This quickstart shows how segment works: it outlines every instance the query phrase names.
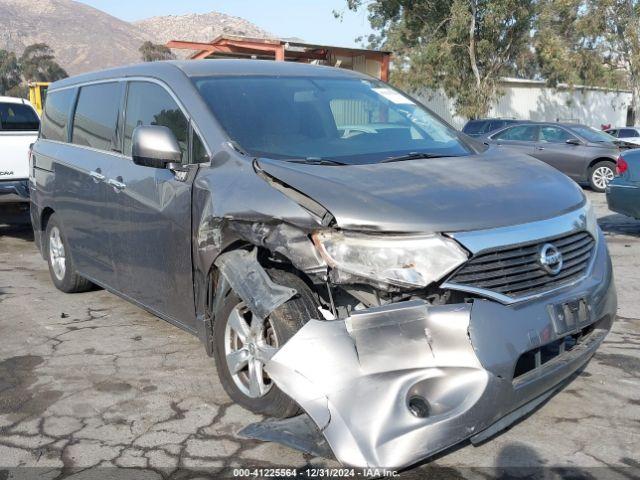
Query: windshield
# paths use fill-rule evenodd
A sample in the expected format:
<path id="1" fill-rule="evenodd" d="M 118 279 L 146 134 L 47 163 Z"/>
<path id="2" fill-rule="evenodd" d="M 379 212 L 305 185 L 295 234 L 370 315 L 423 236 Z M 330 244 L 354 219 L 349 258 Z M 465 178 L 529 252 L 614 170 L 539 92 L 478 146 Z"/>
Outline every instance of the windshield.
<path id="1" fill-rule="evenodd" d="M 609 134 L 591 127 L 583 126 L 570 126 L 569 129 L 582 137 L 590 142 L 600 143 L 607 142 L 612 142 L 617 140 L 616 138 Z"/>
<path id="2" fill-rule="evenodd" d="M 33 109 L 27 105 L 16 103 L 0 103 L 0 130 L 7 131 L 38 131 L 39 127 L 39 120 L 37 115 Z"/>
<path id="3" fill-rule="evenodd" d="M 427 156 L 460 156 L 472 153 L 459 139 L 455 131 L 437 119 L 425 109 L 397 91 L 378 81 L 359 79 L 300 77 L 239 77 L 211 77 L 194 79 L 196 86 L 230 138 L 245 151 L 254 156 L 308 162 L 323 160 L 352 164 L 373 163 L 407 155 L 423 153 Z"/>

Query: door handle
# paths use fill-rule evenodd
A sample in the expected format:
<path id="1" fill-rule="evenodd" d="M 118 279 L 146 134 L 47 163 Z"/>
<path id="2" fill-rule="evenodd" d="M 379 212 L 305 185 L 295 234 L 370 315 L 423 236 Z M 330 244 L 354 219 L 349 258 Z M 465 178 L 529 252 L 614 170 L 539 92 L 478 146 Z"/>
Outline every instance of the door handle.
<path id="1" fill-rule="evenodd" d="M 106 178 L 105 176 L 101 174 L 101 170 L 99 168 L 95 171 L 90 171 L 89 174 L 92 178 L 95 183 L 98 183 L 105 180 Z"/>
<path id="2" fill-rule="evenodd" d="M 120 191 L 124 190 L 126 188 L 126 184 L 125 184 L 120 181 L 112 179 L 108 179 L 110 180 L 107 180 L 107 184 L 113 187 L 115 190 Z"/>
<path id="3" fill-rule="evenodd" d="M 543 147 L 536 147 L 536 150 L 540 150 L 541 151 L 546 149 Z"/>

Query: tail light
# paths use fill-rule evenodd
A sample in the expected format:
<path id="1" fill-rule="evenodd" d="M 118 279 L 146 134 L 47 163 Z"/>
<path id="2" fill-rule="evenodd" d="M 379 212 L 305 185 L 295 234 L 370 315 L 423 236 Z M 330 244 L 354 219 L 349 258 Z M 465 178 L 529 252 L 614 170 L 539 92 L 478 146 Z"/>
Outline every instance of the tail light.
<path id="1" fill-rule="evenodd" d="M 628 169 L 628 165 L 624 158 L 620 157 L 619 157 L 617 161 L 616 168 L 617 174 L 620 175 L 624 174 Z"/>

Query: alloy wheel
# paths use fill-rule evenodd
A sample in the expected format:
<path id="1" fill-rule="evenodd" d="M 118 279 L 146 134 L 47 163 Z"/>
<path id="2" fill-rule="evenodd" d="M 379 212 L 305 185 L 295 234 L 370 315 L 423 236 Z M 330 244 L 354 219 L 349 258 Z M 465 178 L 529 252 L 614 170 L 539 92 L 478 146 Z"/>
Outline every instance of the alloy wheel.
<path id="1" fill-rule="evenodd" d="M 64 279 L 66 271 L 66 261 L 65 250 L 59 228 L 55 226 L 50 230 L 49 241 L 49 256 L 53 272 L 57 279 L 61 281 Z"/>
<path id="2" fill-rule="evenodd" d="M 264 396 L 273 388 L 273 383 L 264 370 L 264 366 L 277 351 L 279 344 L 275 331 L 268 318 L 263 320 L 252 313 L 244 304 L 240 303 L 230 313 L 225 330 L 225 355 L 227 367 L 235 384 L 244 395 L 251 398 L 259 398 Z"/>
<path id="3" fill-rule="evenodd" d="M 610 167 L 602 166 L 594 170 L 592 175 L 594 185 L 600 189 L 604 190 L 607 186 L 610 181 L 614 179 L 614 172 Z"/>

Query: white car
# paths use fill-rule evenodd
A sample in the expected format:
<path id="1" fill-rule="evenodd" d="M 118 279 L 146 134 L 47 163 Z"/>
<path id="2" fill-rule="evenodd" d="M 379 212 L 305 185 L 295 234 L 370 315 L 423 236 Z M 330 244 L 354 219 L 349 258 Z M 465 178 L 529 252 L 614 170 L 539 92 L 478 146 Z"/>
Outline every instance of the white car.
<path id="1" fill-rule="evenodd" d="M 623 141 L 635 144 L 640 146 L 640 128 L 634 127 L 621 127 L 619 128 L 614 128 L 605 130 L 605 132 Z"/>
<path id="2" fill-rule="evenodd" d="M 19 210 L 28 210 L 29 204 L 29 146 L 37 140 L 40 122 L 39 116 L 33 106 L 25 99 L 0 96 L 0 207 L 10 206 L 15 207 Z M 16 209 L 7 209 L 3 208 L 0 212 L 0 224 L 7 220 L 7 216 L 9 212 L 13 213 Z"/>

